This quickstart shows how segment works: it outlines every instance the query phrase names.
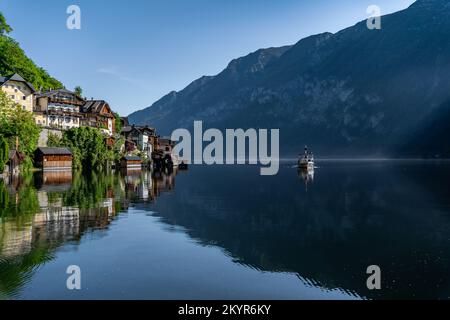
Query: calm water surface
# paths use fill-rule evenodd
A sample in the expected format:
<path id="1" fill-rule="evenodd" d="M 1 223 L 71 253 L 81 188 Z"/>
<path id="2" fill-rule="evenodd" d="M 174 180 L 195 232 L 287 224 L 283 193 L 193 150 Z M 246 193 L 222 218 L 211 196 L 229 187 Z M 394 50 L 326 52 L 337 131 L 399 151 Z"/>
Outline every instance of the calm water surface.
<path id="1" fill-rule="evenodd" d="M 450 163 L 411 162 L 321 162 L 313 177 L 298 173 L 291 163 L 284 163 L 278 176 L 261 178 L 258 167 L 192 167 L 189 171 L 166 174 L 148 172 L 133 174 L 116 173 L 59 175 L 35 175 L 0 183 L 0 298 L 7 299 L 351 299 L 450 298 Z M 381 266 L 383 274 L 383 290 L 374 292 L 366 288 L 366 268 L 373 264 Z M 66 268 L 71 265 L 79 265 L 82 272 L 82 291 L 69 291 L 66 287 Z"/>

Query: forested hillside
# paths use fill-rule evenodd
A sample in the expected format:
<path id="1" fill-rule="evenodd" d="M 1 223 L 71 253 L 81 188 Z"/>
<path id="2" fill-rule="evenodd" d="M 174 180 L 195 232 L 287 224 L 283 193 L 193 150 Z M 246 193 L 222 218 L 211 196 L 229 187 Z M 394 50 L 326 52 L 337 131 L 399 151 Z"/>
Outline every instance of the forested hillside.
<path id="1" fill-rule="evenodd" d="M 0 76 L 8 76 L 17 73 L 33 84 L 37 90 L 41 89 L 44 90 L 52 88 L 62 88 L 63 86 L 61 82 L 50 76 L 46 70 L 36 65 L 25 53 L 21 48 L 18 42 L 13 39 L 10 34 L 13 30 L 6 20 L 2 13 L 0 11 Z"/>

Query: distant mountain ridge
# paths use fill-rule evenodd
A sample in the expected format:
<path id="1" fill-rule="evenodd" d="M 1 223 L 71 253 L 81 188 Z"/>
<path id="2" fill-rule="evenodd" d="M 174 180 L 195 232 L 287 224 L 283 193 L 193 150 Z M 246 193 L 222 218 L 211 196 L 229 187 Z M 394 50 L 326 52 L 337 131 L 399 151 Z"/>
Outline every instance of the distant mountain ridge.
<path id="1" fill-rule="evenodd" d="M 280 128 L 282 154 L 295 154 L 306 144 L 310 145 L 321 154 L 325 156 L 358 155 L 371 156 L 410 155 L 450 157 L 448 148 L 427 150 L 428 131 L 423 129 L 424 123 L 433 123 L 445 110 L 445 104 L 450 97 L 450 2 L 442 0 L 419 0 L 407 9 L 382 17 L 382 30 L 368 30 L 365 20 L 335 34 L 325 33 L 308 37 L 291 46 L 277 48 L 261 49 L 244 57 L 233 60 L 219 75 L 199 78 L 180 92 L 172 92 L 148 108 L 131 114 L 130 119 L 131 123 L 152 125 L 165 135 L 178 128 L 191 128 L 194 120 L 203 120 L 207 127 L 224 128 Z M 421 150 L 407 147 L 420 138 L 424 146 Z M 442 132 L 450 133 L 449 127 Z"/>

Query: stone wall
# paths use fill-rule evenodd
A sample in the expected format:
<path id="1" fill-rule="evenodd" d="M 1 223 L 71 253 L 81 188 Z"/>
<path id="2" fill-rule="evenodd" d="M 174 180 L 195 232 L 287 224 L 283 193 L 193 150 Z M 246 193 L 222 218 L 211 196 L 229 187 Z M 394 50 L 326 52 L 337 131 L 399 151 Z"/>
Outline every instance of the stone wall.
<path id="1" fill-rule="evenodd" d="M 49 134 L 51 133 L 56 135 L 60 137 L 62 137 L 63 133 L 63 131 L 58 129 L 53 129 L 43 128 L 40 135 L 38 143 L 38 147 L 47 147 L 47 143 Z"/>

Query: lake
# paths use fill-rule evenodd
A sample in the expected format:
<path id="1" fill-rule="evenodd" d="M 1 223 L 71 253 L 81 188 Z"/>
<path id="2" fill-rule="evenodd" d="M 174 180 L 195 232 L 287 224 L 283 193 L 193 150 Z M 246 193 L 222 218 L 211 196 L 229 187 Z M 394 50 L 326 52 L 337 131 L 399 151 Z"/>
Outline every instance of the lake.
<path id="1" fill-rule="evenodd" d="M 292 162 L 282 162 L 278 176 L 260 176 L 258 166 L 191 166 L 188 171 L 157 172 L 45 174 L 39 173 L 0 183 L 0 299 L 296 299 L 401 299 L 406 298 L 449 299 L 450 289 L 450 162 L 390 161 L 321 161 L 313 174 L 299 173 Z M 367 268 L 372 265 L 380 266 L 382 273 L 382 289 L 373 291 L 367 288 Z M 82 290 L 67 290 L 67 268 L 72 265 L 80 266 Z"/>

